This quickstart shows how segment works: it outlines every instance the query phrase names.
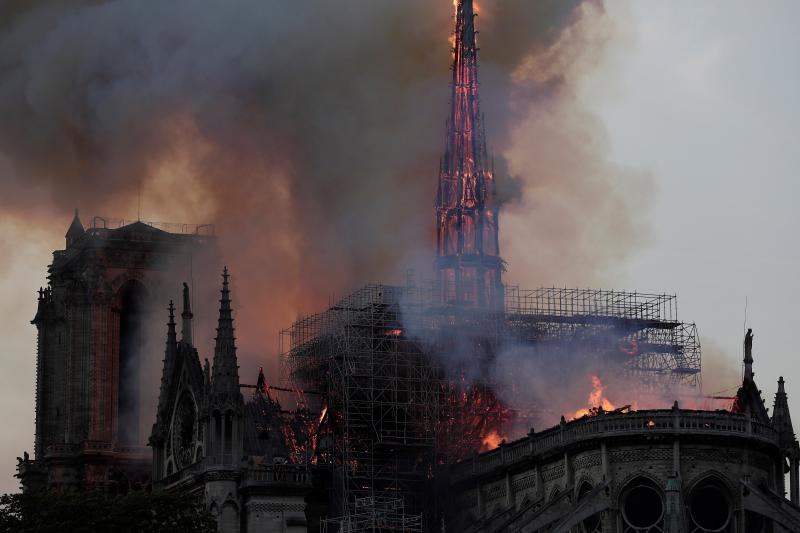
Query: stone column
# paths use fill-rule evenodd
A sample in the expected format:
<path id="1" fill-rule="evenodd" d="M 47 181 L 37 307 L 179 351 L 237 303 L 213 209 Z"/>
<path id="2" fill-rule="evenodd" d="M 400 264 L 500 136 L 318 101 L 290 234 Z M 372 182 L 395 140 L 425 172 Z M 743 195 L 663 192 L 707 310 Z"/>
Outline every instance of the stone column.
<path id="1" fill-rule="evenodd" d="M 535 499 L 538 500 L 544 496 L 544 492 L 543 479 L 541 473 L 541 466 L 537 463 L 535 467 L 535 481 L 536 485 L 535 494 Z"/>
<path id="2" fill-rule="evenodd" d="M 600 450 L 601 456 L 601 471 L 603 480 L 606 481 L 609 479 L 609 466 L 607 445 L 605 441 L 602 441 Z"/>
<path id="3" fill-rule="evenodd" d="M 676 438 L 673 442 L 673 463 L 672 467 L 673 471 L 673 475 L 678 476 L 676 477 L 681 478 L 680 461 L 680 448 L 679 439 Z"/>

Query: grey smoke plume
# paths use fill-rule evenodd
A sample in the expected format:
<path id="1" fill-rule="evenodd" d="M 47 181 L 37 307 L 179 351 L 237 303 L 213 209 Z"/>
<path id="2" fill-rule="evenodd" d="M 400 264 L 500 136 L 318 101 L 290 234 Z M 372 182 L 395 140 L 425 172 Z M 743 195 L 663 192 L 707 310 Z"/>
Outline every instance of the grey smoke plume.
<path id="1" fill-rule="evenodd" d="M 442 149 L 449 83 L 448 35 L 453 24 L 450 0 L 364 1 L 177 0 L 168 2 L 66 0 L 58 2 L 5 2 L 0 10 L 0 206 L 5 217 L 37 216 L 41 224 L 52 225 L 53 216 L 79 206 L 83 212 L 133 218 L 141 193 L 144 220 L 216 223 L 225 260 L 232 269 L 244 377 L 275 351 L 275 334 L 302 312 L 310 312 L 325 304 L 331 295 L 372 280 L 395 280 L 411 265 L 427 273 L 431 263 L 432 207 L 438 157 Z M 618 178 L 627 172 L 608 163 L 601 125 L 578 108 L 574 88 L 610 34 L 600 1 L 487 0 L 479 2 L 482 90 L 490 147 L 497 158 L 501 195 L 511 209 L 500 225 L 513 280 L 536 284 L 556 281 L 588 283 L 623 259 L 637 243 L 641 222 L 635 214 L 647 196 L 618 187 Z M 209 345 L 200 345 L 201 355 L 208 355 Z"/>

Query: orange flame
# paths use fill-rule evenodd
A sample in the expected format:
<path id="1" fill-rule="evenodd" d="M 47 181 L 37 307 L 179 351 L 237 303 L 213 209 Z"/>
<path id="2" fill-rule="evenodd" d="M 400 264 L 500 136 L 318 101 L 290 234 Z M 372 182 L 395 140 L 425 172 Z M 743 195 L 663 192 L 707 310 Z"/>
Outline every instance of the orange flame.
<path id="1" fill-rule="evenodd" d="M 612 411 L 616 409 L 615 405 L 606 398 L 604 393 L 606 387 L 598 376 L 592 375 L 591 380 L 593 389 L 590 393 L 587 401 L 589 406 L 588 408 L 583 408 L 576 410 L 570 418 L 574 420 L 586 416 L 593 416 L 597 414 L 601 411 Z"/>
<path id="2" fill-rule="evenodd" d="M 482 452 L 497 448 L 504 440 L 504 439 L 498 432 L 493 430 L 483 438 L 483 444 L 480 451 Z"/>

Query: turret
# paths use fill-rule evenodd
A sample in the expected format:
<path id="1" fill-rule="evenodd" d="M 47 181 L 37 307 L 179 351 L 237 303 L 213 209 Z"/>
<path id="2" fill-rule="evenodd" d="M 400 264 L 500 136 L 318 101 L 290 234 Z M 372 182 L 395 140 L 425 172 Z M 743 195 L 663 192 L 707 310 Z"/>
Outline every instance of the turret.
<path id="1" fill-rule="evenodd" d="M 189 290 L 187 283 L 183 282 L 183 310 L 181 315 L 182 319 L 182 323 L 181 342 L 182 342 L 188 345 L 193 345 L 192 323 L 193 315 L 191 308 Z"/>
<path id="2" fill-rule="evenodd" d="M 80 220 L 79 215 L 78 209 L 76 208 L 74 213 L 74 217 L 71 224 L 65 236 L 67 248 L 71 247 L 77 240 L 85 234 L 84 228 Z"/>
<path id="3" fill-rule="evenodd" d="M 222 274 L 223 278 L 216 341 L 213 363 L 212 376 L 212 394 L 221 398 L 225 398 L 230 401 L 237 397 L 240 398 L 238 369 L 229 286 L 229 274 L 226 266 Z"/>
<path id="4" fill-rule="evenodd" d="M 778 379 L 778 390 L 775 396 L 771 421 L 773 426 L 779 434 L 781 445 L 784 449 L 791 447 L 795 441 L 795 437 L 789 411 L 788 400 L 784 385 L 786 385 L 782 376 Z"/>
<path id="5" fill-rule="evenodd" d="M 754 373 L 752 368 L 753 362 L 752 352 L 753 336 L 752 329 L 748 329 L 744 341 L 744 379 L 747 381 L 753 381 Z"/>
<path id="6" fill-rule="evenodd" d="M 744 339 L 744 372 L 742 384 L 737 392 L 732 410 L 733 412 L 744 413 L 749 411 L 752 417 L 762 423 L 769 423 L 770 421 L 761 393 L 754 381 L 753 362 L 752 352 L 753 338 L 752 329 L 748 329 Z"/>
<path id="7" fill-rule="evenodd" d="M 778 388 L 774 401 L 771 422 L 778 435 L 779 444 L 782 454 L 789 460 L 790 500 L 797 506 L 800 502 L 800 462 L 800 446 L 795 436 L 791 420 L 784 380 L 782 376 L 778 379 Z"/>
<path id="8" fill-rule="evenodd" d="M 229 285 L 229 277 L 227 266 L 223 272 L 223 278 L 216 340 L 211 379 L 209 401 L 209 409 L 212 414 L 211 425 L 210 456 L 214 457 L 216 464 L 228 466 L 237 466 L 242 456 L 243 444 L 243 433 L 242 422 L 244 401 L 240 389 Z"/>
<path id="9" fill-rule="evenodd" d="M 169 315 L 168 326 L 161 380 L 156 425 L 160 423 L 164 417 L 168 417 L 167 410 L 167 406 L 170 381 L 174 370 L 177 357 L 178 346 L 177 342 L 175 317 L 174 313 L 175 309 L 173 301 L 171 299 L 168 307 Z"/>

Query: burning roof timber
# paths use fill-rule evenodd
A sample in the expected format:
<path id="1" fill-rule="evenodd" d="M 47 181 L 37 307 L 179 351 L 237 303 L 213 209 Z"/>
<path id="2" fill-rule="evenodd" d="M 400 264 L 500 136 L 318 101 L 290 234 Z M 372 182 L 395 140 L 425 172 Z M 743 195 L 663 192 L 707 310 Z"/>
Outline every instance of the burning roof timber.
<path id="1" fill-rule="evenodd" d="M 306 452 L 318 466 L 329 466 L 333 473 L 333 511 L 348 516 L 356 514 L 355 503 L 363 498 L 402 498 L 412 515 L 424 509 L 424 487 L 437 464 L 449 463 L 496 445 L 516 422 L 530 425 L 530 412 L 548 407 L 524 402 L 510 409 L 507 395 L 532 386 L 530 370 L 513 372 L 511 379 L 499 384 L 492 367 L 500 357 L 514 353 L 515 363 L 533 361 L 537 372 L 588 363 L 610 368 L 630 381 L 630 389 L 670 389 L 677 386 L 698 387 L 700 376 L 700 347 L 695 326 L 678 321 L 675 296 L 594 290 L 544 288 L 527 292 L 501 283 L 505 265 L 499 250 L 499 210 L 478 95 L 478 65 L 472 0 L 456 0 L 451 96 L 444 153 L 439 170 L 436 200 L 437 255 L 434 264 L 435 282 L 419 286 L 366 285 L 320 313 L 301 318 L 281 334 L 282 361 L 294 388 L 319 391 L 319 427 L 310 433 L 320 436 Z"/>
<path id="2" fill-rule="evenodd" d="M 369 495 L 423 494 L 419 487 L 435 464 L 454 461 L 495 446 L 516 421 L 529 424 L 530 413 L 511 410 L 498 397 L 491 376 L 466 379 L 466 372 L 489 364 L 508 345 L 530 350 L 527 357 L 538 358 L 544 345 L 554 357 L 568 357 L 579 349 L 606 366 L 617 367 L 630 378 L 631 390 L 699 384 L 700 350 L 695 327 L 677 320 L 675 296 L 589 290 L 547 288 L 529 291 L 506 287 L 504 311 L 445 305 L 439 299 L 440 289 L 434 284 L 423 286 L 367 285 L 344 298 L 325 311 L 300 319 L 282 333 L 282 360 L 295 388 L 319 391 L 319 411 L 327 411 L 316 433 L 329 435 L 329 448 L 308 451 L 320 465 L 325 463 L 339 473 L 350 493 Z M 523 386 L 527 378 L 523 373 L 517 377 Z M 547 406 L 529 406 L 531 411 Z"/>

